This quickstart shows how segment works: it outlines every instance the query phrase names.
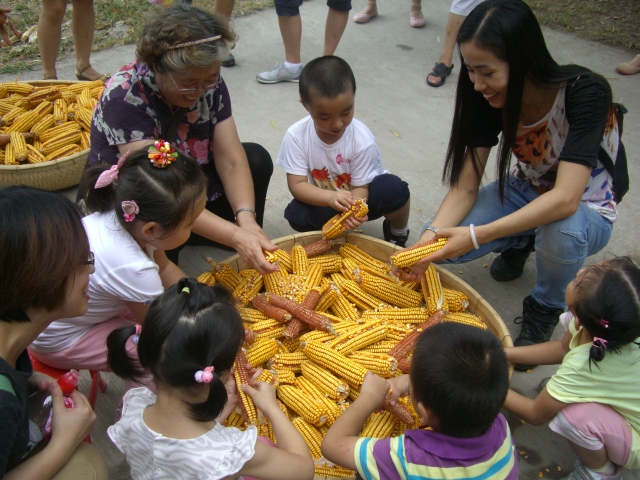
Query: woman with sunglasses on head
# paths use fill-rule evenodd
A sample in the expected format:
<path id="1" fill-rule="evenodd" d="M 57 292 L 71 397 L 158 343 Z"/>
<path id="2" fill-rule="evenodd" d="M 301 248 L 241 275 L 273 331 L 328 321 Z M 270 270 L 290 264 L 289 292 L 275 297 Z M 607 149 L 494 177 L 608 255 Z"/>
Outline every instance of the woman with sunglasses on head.
<path id="1" fill-rule="evenodd" d="M 188 244 L 222 244 L 237 250 L 241 257 L 263 273 L 278 269 L 265 260 L 262 251 L 276 249 L 262 229 L 266 194 L 273 167 L 269 153 L 261 145 L 240 142 L 232 113 L 229 92 L 220 74 L 221 62 L 229 56 L 229 45 L 235 41 L 236 35 L 222 17 L 185 4 L 178 4 L 165 9 L 146 23 L 137 47 L 135 63 L 124 66 L 108 83 L 94 114 L 91 135 L 90 165 L 101 163 L 116 164 L 120 155 L 152 143 L 159 137 L 169 141 L 174 148 L 195 158 L 204 170 L 209 182 L 206 208 L 196 221 Z M 177 264 L 179 249 L 167 253 L 169 258 Z"/>

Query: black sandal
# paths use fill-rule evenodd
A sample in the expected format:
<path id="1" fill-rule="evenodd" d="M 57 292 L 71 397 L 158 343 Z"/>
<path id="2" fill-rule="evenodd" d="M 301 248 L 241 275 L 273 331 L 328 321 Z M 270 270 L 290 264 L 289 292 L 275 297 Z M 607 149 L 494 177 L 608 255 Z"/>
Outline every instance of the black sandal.
<path id="1" fill-rule="evenodd" d="M 443 86 L 446 80 L 446 77 L 450 75 L 454 67 L 453 63 L 449 68 L 443 63 L 437 61 L 432 71 L 428 75 L 426 80 L 428 85 L 434 87 L 438 87 Z M 436 76 L 442 80 L 438 83 L 434 83 L 429 81 L 429 76 Z"/>

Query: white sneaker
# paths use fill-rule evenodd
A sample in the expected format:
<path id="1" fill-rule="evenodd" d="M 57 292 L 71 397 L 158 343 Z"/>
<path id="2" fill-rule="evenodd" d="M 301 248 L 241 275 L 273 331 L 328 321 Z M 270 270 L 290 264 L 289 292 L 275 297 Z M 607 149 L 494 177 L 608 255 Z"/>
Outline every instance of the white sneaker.
<path id="1" fill-rule="evenodd" d="M 287 69 L 284 63 L 278 63 L 273 70 L 260 73 L 256 77 L 258 82 L 266 84 L 270 84 L 287 81 L 297 83 L 303 67 L 301 64 L 297 70 L 293 72 Z"/>

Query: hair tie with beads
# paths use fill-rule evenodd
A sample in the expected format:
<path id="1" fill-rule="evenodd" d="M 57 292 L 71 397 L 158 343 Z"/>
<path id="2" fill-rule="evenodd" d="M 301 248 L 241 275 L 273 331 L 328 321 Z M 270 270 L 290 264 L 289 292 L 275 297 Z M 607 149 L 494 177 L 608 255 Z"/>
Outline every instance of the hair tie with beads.
<path id="1" fill-rule="evenodd" d="M 600 325 L 604 328 L 606 329 L 609 328 L 610 322 L 606 321 L 608 320 L 601 319 L 600 321 Z"/>
<path id="2" fill-rule="evenodd" d="M 201 383 L 210 383 L 213 379 L 214 366 L 209 366 L 201 370 L 197 371 L 194 376 L 196 382 Z"/>

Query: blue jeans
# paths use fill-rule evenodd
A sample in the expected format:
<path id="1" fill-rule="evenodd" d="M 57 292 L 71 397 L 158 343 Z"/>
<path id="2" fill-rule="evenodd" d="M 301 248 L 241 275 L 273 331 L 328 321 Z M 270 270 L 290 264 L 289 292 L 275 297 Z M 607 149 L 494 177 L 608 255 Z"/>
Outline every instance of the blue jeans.
<path id="1" fill-rule="evenodd" d="M 461 256 L 447 259 L 441 263 L 464 263 L 481 257 L 491 252 L 502 252 L 509 249 L 525 247 L 529 236 L 535 234 L 537 276 L 536 283 L 529 295 L 540 304 L 550 308 L 565 308 L 565 288 L 576 275 L 587 257 L 596 253 L 606 246 L 610 238 L 613 227 L 612 223 L 581 202 L 576 213 L 566 218 L 484 244 L 478 249 Z M 460 226 L 477 225 L 485 225 L 510 214 L 525 206 L 540 195 L 531 184 L 508 175 L 504 193 L 504 203 L 500 203 L 498 182 L 494 182 L 480 189 L 475 204 Z M 432 218 L 425 227 L 431 224 Z"/>

